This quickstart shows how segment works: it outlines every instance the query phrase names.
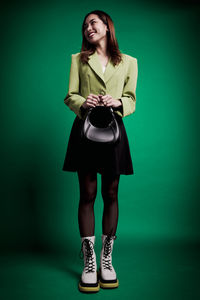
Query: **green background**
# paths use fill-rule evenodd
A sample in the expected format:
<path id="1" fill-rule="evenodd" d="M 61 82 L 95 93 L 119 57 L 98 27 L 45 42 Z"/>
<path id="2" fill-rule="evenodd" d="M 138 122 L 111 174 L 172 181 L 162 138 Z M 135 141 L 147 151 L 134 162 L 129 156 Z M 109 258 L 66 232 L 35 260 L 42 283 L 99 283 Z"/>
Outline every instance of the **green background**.
<path id="1" fill-rule="evenodd" d="M 79 190 L 77 174 L 62 171 L 63 164 L 70 132 L 75 115 L 64 103 L 64 97 L 67 95 L 71 55 L 81 51 L 81 26 L 85 14 L 94 9 L 99 9 L 109 13 L 114 23 L 120 51 L 138 59 L 138 79 L 136 93 L 137 98 L 135 114 L 123 118 L 129 140 L 135 175 L 128 176 L 121 175 L 119 190 L 119 219 L 116 239 L 113 252 L 113 264 L 118 274 L 120 285 L 118 289 L 110 291 L 102 290 L 91 297 L 115 299 L 125 296 L 131 299 L 197 299 L 200 294 L 198 284 L 200 272 L 199 263 L 200 222 L 199 129 L 199 113 L 200 109 L 198 89 L 199 85 L 199 6 L 197 1 L 104 1 L 100 2 L 88 1 L 68 3 L 64 1 L 10 1 L 2 6 L 1 15 L 1 127 L 1 186 L 0 231 L 1 266 L 0 299 L 72 299 L 90 296 L 79 293 L 77 285 L 82 269 L 83 263 L 78 256 L 81 246 L 78 225 L 78 214 Z M 97 260 L 100 255 L 101 243 L 103 202 L 100 194 L 101 177 L 98 173 L 98 194 L 95 204 L 95 228 Z"/>

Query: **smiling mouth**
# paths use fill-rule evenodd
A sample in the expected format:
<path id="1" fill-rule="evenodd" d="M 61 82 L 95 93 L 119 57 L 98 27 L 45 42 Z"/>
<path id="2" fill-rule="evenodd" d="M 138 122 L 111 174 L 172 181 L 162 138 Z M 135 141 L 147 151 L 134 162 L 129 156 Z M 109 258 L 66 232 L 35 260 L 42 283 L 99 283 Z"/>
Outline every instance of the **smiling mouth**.
<path id="1" fill-rule="evenodd" d="M 89 39 L 91 37 L 96 33 L 94 32 L 88 35 Z"/>

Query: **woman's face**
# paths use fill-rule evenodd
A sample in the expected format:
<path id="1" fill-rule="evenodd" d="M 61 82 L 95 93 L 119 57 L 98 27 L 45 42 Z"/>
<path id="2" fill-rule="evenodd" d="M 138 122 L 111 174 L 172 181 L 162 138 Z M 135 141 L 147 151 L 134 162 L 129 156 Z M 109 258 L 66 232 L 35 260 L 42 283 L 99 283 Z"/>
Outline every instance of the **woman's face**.
<path id="1" fill-rule="evenodd" d="M 97 16 L 99 15 L 91 14 L 86 18 L 84 25 L 84 33 L 85 37 L 89 43 L 96 44 L 98 44 L 101 39 L 103 39 L 107 38 L 106 34 L 107 30 L 108 29 L 106 24 L 104 24 L 102 20 Z"/>

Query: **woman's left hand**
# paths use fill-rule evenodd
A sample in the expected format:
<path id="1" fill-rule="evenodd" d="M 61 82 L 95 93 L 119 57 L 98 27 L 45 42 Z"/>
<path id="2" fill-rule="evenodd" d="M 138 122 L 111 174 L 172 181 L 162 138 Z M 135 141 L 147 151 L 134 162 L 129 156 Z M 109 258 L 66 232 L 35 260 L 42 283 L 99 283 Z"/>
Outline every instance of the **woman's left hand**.
<path id="1" fill-rule="evenodd" d="M 107 94 L 108 95 L 101 96 L 103 95 L 98 95 L 100 99 L 100 102 L 103 102 L 104 106 L 110 107 L 108 106 L 117 107 L 118 107 L 122 105 L 121 101 L 116 99 L 113 99 L 112 96 L 111 96 Z"/>

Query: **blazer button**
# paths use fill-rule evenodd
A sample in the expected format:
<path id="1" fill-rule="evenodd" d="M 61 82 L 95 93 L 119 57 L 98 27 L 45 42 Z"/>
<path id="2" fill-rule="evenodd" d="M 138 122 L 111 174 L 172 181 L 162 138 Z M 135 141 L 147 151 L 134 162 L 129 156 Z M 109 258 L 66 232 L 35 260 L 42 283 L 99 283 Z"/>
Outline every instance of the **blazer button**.
<path id="1" fill-rule="evenodd" d="M 100 93 L 101 95 L 105 95 L 105 91 L 101 90 Z"/>

